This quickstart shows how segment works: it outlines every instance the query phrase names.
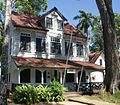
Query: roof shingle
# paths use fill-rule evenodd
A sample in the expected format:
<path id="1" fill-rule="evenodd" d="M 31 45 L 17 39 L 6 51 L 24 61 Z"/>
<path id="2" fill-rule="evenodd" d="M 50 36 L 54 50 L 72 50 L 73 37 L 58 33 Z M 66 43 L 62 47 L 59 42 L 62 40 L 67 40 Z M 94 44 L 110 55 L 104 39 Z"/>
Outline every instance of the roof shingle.
<path id="1" fill-rule="evenodd" d="M 33 67 L 48 68 L 54 68 L 65 69 L 66 65 L 66 61 L 64 60 L 54 59 L 50 59 L 36 58 L 19 57 L 13 57 L 14 60 L 17 66 L 19 67 L 23 66 L 21 67 Z M 70 69 L 78 69 L 82 66 L 84 66 L 86 68 L 90 68 L 99 70 L 103 70 L 104 68 L 98 65 L 87 62 L 77 61 L 68 61 L 68 63 L 67 68 Z"/>

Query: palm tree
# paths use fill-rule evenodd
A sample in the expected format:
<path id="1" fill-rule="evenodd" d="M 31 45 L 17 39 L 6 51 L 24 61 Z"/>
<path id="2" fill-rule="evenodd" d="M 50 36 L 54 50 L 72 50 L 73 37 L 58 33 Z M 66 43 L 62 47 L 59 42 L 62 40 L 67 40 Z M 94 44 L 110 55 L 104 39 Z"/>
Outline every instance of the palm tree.
<path id="1" fill-rule="evenodd" d="M 88 37 L 88 29 L 89 27 L 93 27 L 93 22 L 94 18 L 91 13 L 89 13 L 83 10 L 79 10 L 79 14 L 81 14 L 76 16 L 75 15 L 74 20 L 79 20 L 79 23 L 77 24 L 77 28 L 81 30 L 85 33 L 86 33 Z"/>

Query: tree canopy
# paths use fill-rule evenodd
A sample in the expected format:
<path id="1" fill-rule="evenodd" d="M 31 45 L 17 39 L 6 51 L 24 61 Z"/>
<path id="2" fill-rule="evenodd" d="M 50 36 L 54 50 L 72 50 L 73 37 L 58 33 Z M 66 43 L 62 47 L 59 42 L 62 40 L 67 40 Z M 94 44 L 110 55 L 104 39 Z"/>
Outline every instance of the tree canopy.
<path id="1" fill-rule="evenodd" d="M 79 20 L 78 24 L 77 25 L 78 30 L 79 29 L 88 35 L 88 29 L 91 27 L 93 27 L 93 20 L 94 18 L 91 13 L 89 13 L 83 10 L 79 10 L 79 15 L 76 16 L 75 15 L 74 20 Z"/>
<path id="2" fill-rule="evenodd" d="M 14 0 L 14 2 L 13 7 L 16 11 L 25 13 L 35 15 L 39 15 L 41 11 L 45 11 L 47 7 L 47 0 Z"/>
<path id="3" fill-rule="evenodd" d="M 96 22 L 96 24 L 94 24 L 94 29 L 93 27 L 91 31 L 91 35 L 90 40 L 91 38 L 90 43 L 91 43 L 90 46 L 90 50 L 91 52 L 100 51 L 102 50 L 103 52 L 104 48 L 103 34 L 102 31 L 103 31 L 101 22 L 100 17 L 101 16 L 97 16 L 98 18 Z M 115 13 L 115 28 L 117 36 L 117 39 L 118 49 L 120 49 L 120 14 Z"/>

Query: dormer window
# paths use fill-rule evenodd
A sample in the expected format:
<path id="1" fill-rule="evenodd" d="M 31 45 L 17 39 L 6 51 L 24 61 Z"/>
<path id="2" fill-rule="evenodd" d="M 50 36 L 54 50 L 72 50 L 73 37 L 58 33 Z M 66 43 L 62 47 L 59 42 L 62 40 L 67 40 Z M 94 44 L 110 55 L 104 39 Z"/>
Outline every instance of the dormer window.
<path id="1" fill-rule="evenodd" d="M 46 52 L 45 43 L 45 38 L 36 38 L 36 52 L 43 52 L 41 53 Z"/>
<path id="2" fill-rule="evenodd" d="M 46 20 L 46 28 L 52 28 L 52 18 L 47 17 Z"/>
<path id="3" fill-rule="evenodd" d="M 56 54 L 61 54 L 61 46 L 60 39 L 61 38 L 51 37 L 51 53 Z"/>
<path id="4" fill-rule="evenodd" d="M 58 30 L 62 30 L 63 28 L 63 21 L 61 20 L 57 20 L 58 26 Z"/>
<path id="5" fill-rule="evenodd" d="M 79 56 L 83 55 L 83 44 L 80 42 L 79 41 L 76 45 L 77 49 L 77 56 Z"/>
<path id="6" fill-rule="evenodd" d="M 26 33 L 21 33 L 20 40 L 20 51 L 30 51 L 30 43 L 31 37 L 30 39 L 30 34 Z"/>

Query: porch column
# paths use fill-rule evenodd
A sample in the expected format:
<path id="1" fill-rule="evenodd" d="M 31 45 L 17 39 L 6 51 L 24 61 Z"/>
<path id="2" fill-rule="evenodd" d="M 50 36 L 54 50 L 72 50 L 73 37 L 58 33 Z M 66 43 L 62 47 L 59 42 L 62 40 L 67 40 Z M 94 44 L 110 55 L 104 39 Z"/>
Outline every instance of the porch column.
<path id="1" fill-rule="evenodd" d="M 20 70 L 18 68 L 18 84 L 20 84 Z"/>
<path id="2" fill-rule="evenodd" d="M 43 76 L 44 71 L 41 71 L 41 84 L 44 84 L 44 74 Z"/>
<path id="3" fill-rule="evenodd" d="M 75 77 L 75 82 L 78 83 L 79 82 L 78 79 L 78 72 L 80 71 L 76 71 L 75 75 L 76 79 Z"/>
<path id="4" fill-rule="evenodd" d="M 63 81 L 63 73 L 64 72 L 60 71 L 60 81 L 61 85 Z"/>

